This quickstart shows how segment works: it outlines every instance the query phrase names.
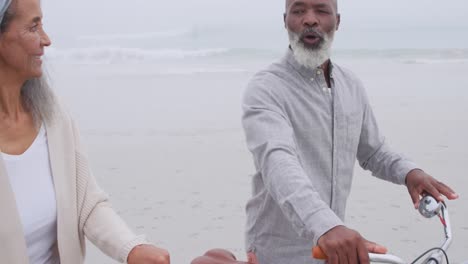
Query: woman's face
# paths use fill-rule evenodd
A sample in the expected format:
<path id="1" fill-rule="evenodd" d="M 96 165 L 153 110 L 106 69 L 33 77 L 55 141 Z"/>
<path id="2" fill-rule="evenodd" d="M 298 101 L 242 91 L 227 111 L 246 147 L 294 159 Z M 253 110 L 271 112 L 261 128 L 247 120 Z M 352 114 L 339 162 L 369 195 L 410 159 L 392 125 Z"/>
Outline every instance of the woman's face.
<path id="1" fill-rule="evenodd" d="M 19 78 L 28 79 L 42 76 L 42 57 L 44 53 L 44 47 L 49 46 L 51 43 L 48 36 L 43 29 L 42 20 L 42 13 L 39 0 L 13 0 L 10 9 L 12 8 L 13 14 L 6 28 L 5 32 L 0 33 L 0 69 L 4 69 L 10 72 L 15 72 Z"/>

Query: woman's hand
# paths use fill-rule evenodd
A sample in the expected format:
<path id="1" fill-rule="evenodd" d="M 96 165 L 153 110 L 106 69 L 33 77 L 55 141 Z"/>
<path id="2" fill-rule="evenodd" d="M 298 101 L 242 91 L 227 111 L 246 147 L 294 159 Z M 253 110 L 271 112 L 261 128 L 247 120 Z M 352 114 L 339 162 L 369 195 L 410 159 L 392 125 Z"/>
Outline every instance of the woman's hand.
<path id="1" fill-rule="evenodd" d="M 212 249 L 200 257 L 198 257 L 191 262 L 191 264 L 254 264 L 257 262 L 250 262 L 237 261 L 235 256 L 230 252 L 226 250 L 222 249 Z"/>
<path id="2" fill-rule="evenodd" d="M 152 245 L 138 245 L 132 249 L 128 256 L 127 264 L 170 264 L 170 256 L 168 251 L 164 249 L 159 248 Z"/>

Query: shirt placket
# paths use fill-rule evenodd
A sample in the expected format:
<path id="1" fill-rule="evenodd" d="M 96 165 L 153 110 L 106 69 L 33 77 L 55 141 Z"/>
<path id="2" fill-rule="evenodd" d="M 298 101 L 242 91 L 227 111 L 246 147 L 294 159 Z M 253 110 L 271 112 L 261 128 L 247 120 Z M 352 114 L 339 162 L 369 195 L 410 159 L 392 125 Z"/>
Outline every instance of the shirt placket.
<path id="1" fill-rule="evenodd" d="M 331 120 L 330 124 L 332 128 L 332 155 L 331 159 L 332 163 L 332 176 L 331 174 L 332 181 L 331 185 L 330 206 L 333 210 L 335 202 L 335 193 L 337 181 L 336 180 L 336 148 L 335 124 L 336 120 L 335 116 L 334 105 L 335 101 L 333 97 L 334 89 L 334 83 L 333 79 L 330 80 L 331 86 L 329 88 L 326 81 L 324 72 L 321 68 L 317 68 L 314 73 L 316 83 L 319 88 L 319 92 L 322 93 L 330 114 Z"/>
<path id="2" fill-rule="evenodd" d="M 341 119 L 340 114 L 341 114 L 339 102 L 340 102 L 339 97 L 339 92 L 337 86 L 335 85 L 335 81 L 333 77 L 333 73 L 331 73 L 330 79 L 332 96 L 333 98 L 332 105 L 333 113 L 332 132 L 333 130 L 332 141 L 333 148 L 332 153 L 332 189 L 331 202 L 330 206 L 335 212 L 337 203 L 337 198 L 336 191 L 338 183 L 338 169 L 339 165 L 338 162 L 339 158 L 338 156 L 339 154 L 338 147 L 340 143 L 339 127 L 338 123 L 339 123 Z"/>

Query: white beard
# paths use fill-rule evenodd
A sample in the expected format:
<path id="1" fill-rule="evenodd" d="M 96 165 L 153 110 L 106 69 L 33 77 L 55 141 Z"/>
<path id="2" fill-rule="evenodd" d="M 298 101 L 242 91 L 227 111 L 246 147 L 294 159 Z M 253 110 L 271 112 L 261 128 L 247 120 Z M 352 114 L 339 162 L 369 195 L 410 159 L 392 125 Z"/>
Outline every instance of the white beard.
<path id="1" fill-rule="evenodd" d="M 301 65 L 309 69 L 314 69 L 320 66 L 328 60 L 330 59 L 332 42 L 333 42 L 334 34 L 324 34 L 324 40 L 321 46 L 315 49 L 307 48 L 304 44 L 300 39 L 300 34 L 293 32 L 288 29 L 289 40 L 292 51 L 297 62 Z"/>

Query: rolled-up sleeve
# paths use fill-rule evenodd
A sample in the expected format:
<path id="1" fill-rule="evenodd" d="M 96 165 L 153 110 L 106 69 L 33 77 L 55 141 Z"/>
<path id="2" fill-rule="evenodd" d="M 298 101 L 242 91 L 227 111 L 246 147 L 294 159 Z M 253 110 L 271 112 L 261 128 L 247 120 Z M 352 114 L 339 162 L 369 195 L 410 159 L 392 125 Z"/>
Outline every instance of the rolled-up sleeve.
<path id="1" fill-rule="evenodd" d="M 282 107 L 281 96 L 275 95 L 268 89 L 269 85 L 260 78 L 252 80 L 248 86 L 243 98 L 243 124 L 249 149 L 253 155 L 256 168 L 261 174 L 267 190 L 298 234 L 302 237 L 310 239 L 315 244 L 322 235 L 334 227 L 344 225 L 342 221 L 321 198 L 300 163 L 298 156 L 294 133 L 293 129 Z"/>

